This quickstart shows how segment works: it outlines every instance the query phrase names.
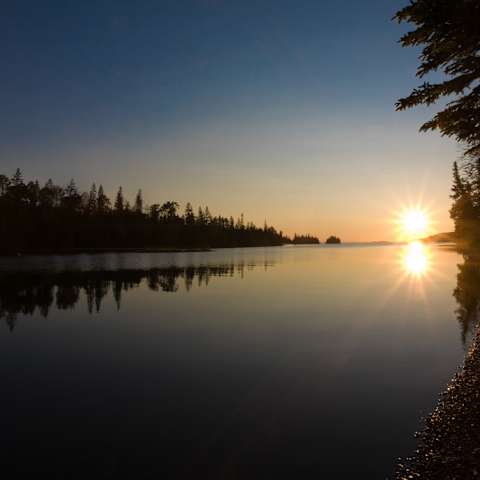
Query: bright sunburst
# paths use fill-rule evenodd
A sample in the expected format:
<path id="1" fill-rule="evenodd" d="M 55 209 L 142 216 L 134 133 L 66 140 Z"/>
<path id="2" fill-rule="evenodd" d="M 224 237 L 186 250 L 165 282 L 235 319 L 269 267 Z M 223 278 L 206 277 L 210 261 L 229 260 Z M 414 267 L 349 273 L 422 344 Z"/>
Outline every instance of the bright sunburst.
<path id="1" fill-rule="evenodd" d="M 412 208 L 405 208 L 398 214 L 396 220 L 395 220 L 398 239 L 404 241 L 412 241 L 420 239 L 429 235 L 432 229 L 430 214 L 426 210 L 419 207 Z"/>
<path id="2" fill-rule="evenodd" d="M 408 210 L 404 212 L 402 220 L 404 232 L 408 235 L 417 236 L 421 236 L 426 234 L 428 226 L 428 222 L 426 213 L 420 210 Z"/>

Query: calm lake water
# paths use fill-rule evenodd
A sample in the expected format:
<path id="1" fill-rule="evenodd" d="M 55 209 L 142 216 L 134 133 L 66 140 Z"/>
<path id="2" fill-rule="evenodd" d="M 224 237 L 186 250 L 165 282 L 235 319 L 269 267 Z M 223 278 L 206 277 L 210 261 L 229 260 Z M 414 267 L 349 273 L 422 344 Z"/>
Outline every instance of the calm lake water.
<path id="1" fill-rule="evenodd" d="M 1 380 L 0 443 L 3 468 L 23 474 L 45 471 L 53 478 L 117 478 L 121 472 L 135 478 L 188 479 L 366 478 L 383 479 L 391 476 L 398 457 L 410 455 L 415 447 L 414 432 L 421 428 L 421 418 L 432 410 L 440 393 L 461 364 L 468 341 L 457 318 L 459 306 L 453 296 L 461 257 L 445 247 L 344 245 L 230 249 L 202 253 L 150 254 L 115 254 L 12 258 L 0 258 L 0 376 Z"/>

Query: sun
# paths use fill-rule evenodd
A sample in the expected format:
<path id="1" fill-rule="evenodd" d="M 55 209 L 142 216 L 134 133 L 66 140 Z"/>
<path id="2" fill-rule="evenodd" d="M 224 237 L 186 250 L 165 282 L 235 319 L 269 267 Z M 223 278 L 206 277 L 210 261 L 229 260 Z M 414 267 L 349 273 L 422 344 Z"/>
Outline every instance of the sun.
<path id="1" fill-rule="evenodd" d="M 398 238 L 404 241 L 411 241 L 420 239 L 429 235 L 431 230 L 431 221 L 429 213 L 425 210 L 421 208 L 414 207 L 412 208 L 406 208 L 399 213 L 395 221 Z"/>
<path id="2" fill-rule="evenodd" d="M 416 236 L 420 236 L 425 235 L 428 229 L 428 221 L 426 213 L 420 210 L 406 210 L 402 217 L 402 222 L 404 231 L 407 235 Z"/>

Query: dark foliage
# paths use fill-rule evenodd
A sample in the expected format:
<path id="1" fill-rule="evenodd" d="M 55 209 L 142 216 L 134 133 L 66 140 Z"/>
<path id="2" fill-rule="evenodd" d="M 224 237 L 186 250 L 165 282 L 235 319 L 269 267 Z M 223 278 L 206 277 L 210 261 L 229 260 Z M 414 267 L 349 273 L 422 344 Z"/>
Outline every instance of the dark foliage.
<path id="1" fill-rule="evenodd" d="M 470 159 L 466 162 L 461 173 L 456 161 L 454 162 L 453 169 L 453 180 L 451 197 L 453 202 L 450 212 L 450 216 L 454 220 L 455 228 L 455 234 L 461 247 L 469 249 L 480 245 L 480 157 L 475 160 Z"/>
<path id="2" fill-rule="evenodd" d="M 341 242 L 340 238 L 335 236 L 332 236 L 328 237 L 325 243 L 328 244 L 340 244 Z"/>
<path id="3" fill-rule="evenodd" d="M 310 234 L 303 235 L 299 235 L 295 234 L 293 239 L 292 242 L 294 244 L 319 244 L 320 242 L 318 238 L 314 236 L 308 235 Z"/>
<path id="4" fill-rule="evenodd" d="M 42 188 L 36 180 L 25 183 L 21 171 L 17 170 L 11 178 L 0 174 L 0 253 L 11 253 L 37 251 L 57 252 L 95 249 L 186 248 L 196 248 L 281 245 L 291 240 L 271 227 L 258 228 L 251 222 L 245 223 L 243 215 L 236 221 L 231 217 L 212 216 L 208 208 L 199 208 L 198 215 L 194 214 L 192 206 L 188 203 L 184 215 L 179 213 L 179 204 L 174 201 L 153 204 L 148 207 L 144 206 L 141 189 L 137 194 L 132 209 L 120 186 L 113 207 L 102 186 L 92 185 L 89 193 L 80 193 L 73 180 L 65 187 L 56 186 L 50 179 Z"/>
<path id="5" fill-rule="evenodd" d="M 420 79 L 429 74 L 439 71 L 443 72 L 443 81 L 436 83 L 425 82 L 411 93 L 408 97 L 400 99 L 396 105 L 398 111 L 423 104 L 430 105 L 444 98 L 451 101 L 431 119 L 421 127 L 421 131 L 439 130 L 441 134 L 454 138 L 467 146 L 467 153 L 480 155 L 480 2 L 476 0 L 412 0 L 409 5 L 398 12 L 394 18 L 399 22 L 407 22 L 416 28 L 405 34 L 400 41 L 403 47 L 422 47 L 417 75 Z"/>

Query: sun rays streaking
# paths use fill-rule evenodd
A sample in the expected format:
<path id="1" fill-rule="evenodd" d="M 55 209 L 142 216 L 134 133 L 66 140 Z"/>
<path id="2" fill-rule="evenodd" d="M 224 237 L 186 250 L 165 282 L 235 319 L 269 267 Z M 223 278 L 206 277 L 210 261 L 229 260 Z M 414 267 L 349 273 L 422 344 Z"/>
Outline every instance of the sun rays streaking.
<path id="1" fill-rule="evenodd" d="M 430 208 L 422 205 L 423 204 L 411 204 L 403 207 L 395 212 L 392 222 L 393 222 L 394 234 L 397 241 L 408 242 L 419 240 L 428 236 L 435 232 L 435 217 Z"/>
<path id="2" fill-rule="evenodd" d="M 385 212 L 388 226 L 391 233 L 391 238 L 398 242 L 410 242 L 422 239 L 431 235 L 437 233 L 438 223 L 438 218 L 442 218 L 443 212 L 435 207 L 434 203 L 425 196 L 426 180 L 418 187 L 416 195 L 412 194 L 408 187 L 402 196 L 391 193 L 392 197 Z"/>

